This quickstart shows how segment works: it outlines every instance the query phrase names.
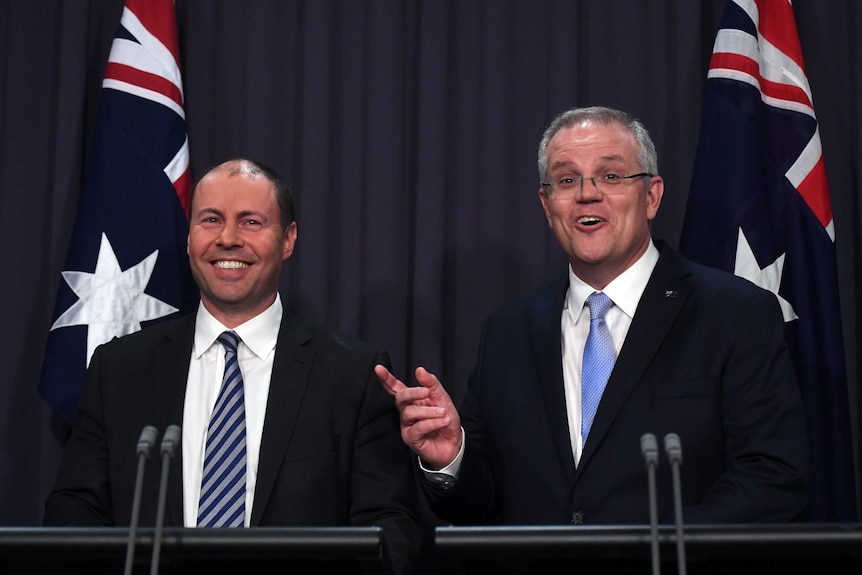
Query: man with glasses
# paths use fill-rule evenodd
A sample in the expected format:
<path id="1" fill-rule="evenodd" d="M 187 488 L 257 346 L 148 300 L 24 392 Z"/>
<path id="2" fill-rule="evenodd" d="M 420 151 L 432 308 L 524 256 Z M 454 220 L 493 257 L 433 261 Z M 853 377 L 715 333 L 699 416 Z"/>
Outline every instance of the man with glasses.
<path id="1" fill-rule="evenodd" d="M 569 259 L 568 274 L 510 303 L 486 320 L 476 364 L 463 402 L 457 410 L 439 380 L 420 366 L 414 373 L 419 386 L 406 386 L 381 365 L 375 369 L 383 385 L 394 396 L 401 415 L 402 439 L 418 456 L 430 507 L 441 517 L 456 524 L 645 524 L 650 522 L 647 476 L 639 442 L 644 434 L 678 434 L 686 455 L 682 475 L 682 501 L 686 523 L 783 522 L 797 518 L 808 500 L 806 436 L 800 395 L 783 337 L 783 319 L 776 296 L 737 276 L 689 262 L 668 245 L 651 237 L 650 224 L 659 209 L 664 189 L 653 142 L 641 122 L 618 110 L 596 107 L 565 111 L 548 126 L 538 147 L 539 195 L 548 223 Z M 674 521 L 671 467 L 666 464 L 657 466 L 659 522 Z"/>

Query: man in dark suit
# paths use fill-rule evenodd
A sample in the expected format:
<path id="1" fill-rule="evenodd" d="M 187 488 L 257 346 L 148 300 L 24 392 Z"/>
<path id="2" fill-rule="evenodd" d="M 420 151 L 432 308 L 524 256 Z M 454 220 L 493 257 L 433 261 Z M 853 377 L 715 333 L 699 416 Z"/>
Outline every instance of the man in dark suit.
<path id="1" fill-rule="evenodd" d="M 146 329 L 100 346 L 93 356 L 55 488 L 45 502 L 46 525 L 130 525 L 137 460 L 136 443 L 146 424 L 161 430 L 182 423 L 182 449 L 167 491 L 165 525 L 193 527 L 204 523 L 203 482 L 207 481 L 207 443 L 211 414 L 216 412 L 226 365 L 238 362 L 242 390 L 236 427 L 236 472 L 245 485 L 240 487 L 224 524 L 239 526 L 381 526 L 396 573 L 408 572 L 419 545 L 415 485 L 407 450 L 398 437 L 398 414 L 374 374 L 375 364 L 389 364 L 389 355 L 359 340 L 338 335 L 321 326 L 308 324 L 284 311 L 276 288 L 282 263 L 292 255 L 297 236 L 292 195 L 285 181 L 270 169 L 249 159 L 233 159 L 212 169 L 195 185 L 191 201 L 188 252 L 192 271 L 200 289 L 201 303 L 196 314 Z M 160 465 L 146 467 L 140 524 L 154 525 Z M 219 336 L 228 330 L 238 337 L 234 360 L 229 358 Z"/>
<path id="2" fill-rule="evenodd" d="M 731 274 L 694 264 L 649 234 L 664 192 L 654 146 L 643 124 L 621 111 L 599 107 L 569 110 L 557 117 L 545 132 L 539 148 L 540 199 L 549 225 L 569 259 L 568 275 L 528 294 L 492 315 L 485 324 L 476 365 L 462 404 L 457 410 L 439 380 L 420 366 L 415 373 L 419 386 L 406 386 L 381 365 L 377 374 L 400 408 L 402 439 L 418 455 L 431 508 L 444 519 L 459 524 L 646 524 L 650 520 L 647 475 L 639 441 L 645 433 L 678 435 L 683 446 L 682 495 L 685 522 L 692 523 L 739 522 L 782 522 L 794 519 L 806 505 L 808 494 L 806 438 L 800 397 L 784 340 L 782 315 L 775 295 Z M 672 477 L 669 464 L 658 466 L 659 521 L 673 523 Z M 601 365 L 600 348 L 608 355 L 608 371 L 596 388 L 595 368 Z M 606 299 L 609 309 L 592 316 L 591 301 Z M 590 344 L 594 330 L 607 344 Z"/>

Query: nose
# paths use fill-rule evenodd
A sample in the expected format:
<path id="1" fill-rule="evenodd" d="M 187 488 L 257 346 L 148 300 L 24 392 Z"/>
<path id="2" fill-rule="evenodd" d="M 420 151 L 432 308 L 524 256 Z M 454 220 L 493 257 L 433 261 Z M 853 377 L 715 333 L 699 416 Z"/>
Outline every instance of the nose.
<path id="1" fill-rule="evenodd" d="M 582 178 L 580 184 L 580 201 L 593 201 L 603 198 L 603 193 L 599 190 L 596 177 Z"/>
<path id="2" fill-rule="evenodd" d="M 242 245 L 241 235 L 236 225 L 228 223 L 222 227 L 217 240 L 220 246 L 228 248 Z"/>

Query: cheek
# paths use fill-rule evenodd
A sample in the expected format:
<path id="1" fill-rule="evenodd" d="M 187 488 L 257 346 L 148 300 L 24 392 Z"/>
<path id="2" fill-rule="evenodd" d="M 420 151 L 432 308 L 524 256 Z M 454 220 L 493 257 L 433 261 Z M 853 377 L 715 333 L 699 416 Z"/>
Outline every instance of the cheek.
<path id="1" fill-rule="evenodd" d="M 573 240 L 575 233 L 575 225 L 572 223 L 566 215 L 555 214 L 549 224 L 549 226 L 559 243 L 567 243 Z"/>
<path id="2" fill-rule="evenodd" d="M 203 230 L 198 230 L 190 234 L 187 243 L 187 250 L 189 255 L 192 259 L 201 258 L 211 246 L 213 242 L 213 235 Z"/>
<path id="3" fill-rule="evenodd" d="M 258 236 L 246 242 L 246 245 L 252 249 L 262 259 L 268 261 L 273 261 L 282 259 L 282 255 L 284 247 L 280 237 L 266 237 Z"/>
<path id="4" fill-rule="evenodd" d="M 632 201 L 624 205 L 621 205 L 618 210 L 619 218 L 624 221 L 626 226 L 636 225 L 646 220 L 648 216 L 649 206 L 646 202 L 640 201 Z"/>
<path id="5" fill-rule="evenodd" d="M 546 209 L 546 215 L 551 226 L 552 227 L 565 227 L 569 219 L 570 210 L 565 207 L 562 203 L 552 203 L 549 208 Z"/>
<path id="6" fill-rule="evenodd" d="M 200 237 L 196 236 L 194 237 L 190 237 L 187 244 L 187 250 L 190 255 L 200 254 L 202 250 L 203 243 Z"/>

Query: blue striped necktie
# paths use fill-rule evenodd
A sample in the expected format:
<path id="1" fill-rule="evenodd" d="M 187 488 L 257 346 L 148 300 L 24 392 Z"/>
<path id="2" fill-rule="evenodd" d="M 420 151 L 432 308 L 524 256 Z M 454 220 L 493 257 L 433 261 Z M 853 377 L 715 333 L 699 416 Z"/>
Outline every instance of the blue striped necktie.
<path id="1" fill-rule="evenodd" d="M 602 395 L 615 362 L 616 356 L 613 340 L 605 320 L 605 315 L 614 305 L 613 301 L 605 294 L 601 292 L 595 292 L 587 298 L 586 303 L 590 311 L 590 330 L 585 344 L 582 368 L 582 422 L 581 427 L 582 445 L 585 445 Z"/>
<path id="2" fill-rule="evenodd" d="M 217 339 L 225 347 L 225 368 L 223 382 L 208 426 L 198 517 L 198 527 L 244 527 L 246 484 L 246 427 L 242 376 L 237 357 L 237 349 L 240 339 L 235 332 L 225 331 Z"/>

